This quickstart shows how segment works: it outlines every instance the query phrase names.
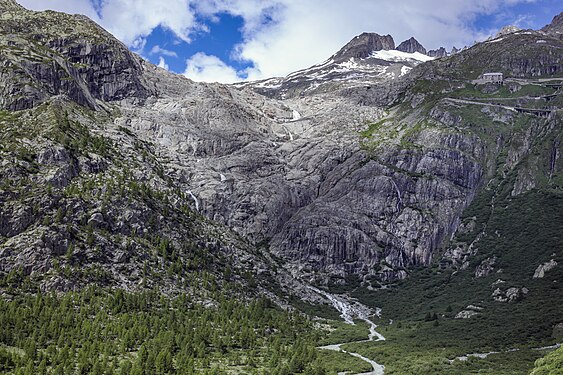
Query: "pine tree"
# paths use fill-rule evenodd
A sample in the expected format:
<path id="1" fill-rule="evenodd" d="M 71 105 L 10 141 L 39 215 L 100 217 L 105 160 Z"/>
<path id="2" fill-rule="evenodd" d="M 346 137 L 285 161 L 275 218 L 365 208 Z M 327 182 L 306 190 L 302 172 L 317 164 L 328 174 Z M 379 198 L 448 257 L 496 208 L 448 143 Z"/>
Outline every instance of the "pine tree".
<path id="1" fill-rule="evenodd" d="M 172 370 L 173 369 L 173 365 L 172 356 L 168 348 L 164 348 L 166 349 L 161 350 L 157 356 L 155 365 L 156 365 L 157 374 L 166 374 Z"/>

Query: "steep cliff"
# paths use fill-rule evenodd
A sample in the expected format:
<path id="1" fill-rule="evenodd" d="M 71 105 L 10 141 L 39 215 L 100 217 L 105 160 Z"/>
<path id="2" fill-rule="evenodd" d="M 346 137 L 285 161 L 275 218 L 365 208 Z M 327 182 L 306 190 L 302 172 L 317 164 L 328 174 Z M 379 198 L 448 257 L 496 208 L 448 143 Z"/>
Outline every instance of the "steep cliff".
<path id="1" fill-rule="evenodd" d="M 248 105 L 236 89 L 194 83 L 146 63 L 105 31 L 85 17 L 52 12 L 34 12 L 23 9 L 13 2 L 4 1 L 0 4 L 7 10 L 0 15 L 0 104 L 0 291 L 76 291 L 90 285 L 117 287 L 130 291 L 157 288 L 168 294 L 187 292 L 200 296 L 215 286 L 230 282 L 246 286 L 245 295 L 265 293 L 277 299 L 271 290 L 281 290 L 278 283 L 295 284 L 285 272 L 276 270 L 272 259 L 256 250 L 255 246 L 218 222 L 209 220 L 199 212 L 205 203 L 192 193 L 184 175 L 176 175 L 172 160 L 164 156 L 171 143 L 154 132 L 167 121 L 143 123 L 143 128 L 152 130 L 144 140 L 127 119 L 130 107 L 144 114 L 139 121 L 154 113 L 156 119 L 162 117 L 158 105 L 165 101 L 174 108 L 181 108 L 175 103 L 182 96 L 194 119 L 193 125 L 203 126 L 211 133 L 222 130 L 212 126 L 209 113 L 202 113 L 203 104 L 189 101 L 203 97 L 221 121 L 239 122 L 242 129 L 252 124 L 256 138 L 262 131 L 265 114 Z M 216 155 L 235 150 L 246 142 L 234 126 L 231 134 L 221 133 L 234 141 L 222 148 L 209 138 L 198 153 Z M 185 127 L 180 116 L 167 119 Z M 182 163 L 197 163 L 196 159 L 185 158 Z M 300 293 L 299 283 L 291 293 Z M 278 293 L 280 298 L 287 298 L 287 293 Z M 255 95 L 246 95 L 259 102 Z"/>
<path id="2" fill-rule="evenodd" d="M 562 100 L 556 89 L 541 86 L 541 82 L 516 81 L 501 88 L 474 86 L 470 80 L 489 69 L 501 70 L 509 77 L 554 77 L 561 71 L 560 40 L 538 32 L 509 34 L 502 42 L 484 42 L 450 57 L 418 65 L 396 81 L 379 75 L 376 84 L 357 85 L 353 80 L 302 96 L 290 96 L 281 101 L 258 95 L 259 83 L 243 88 L 195 83 L 143 62 L 87 19 L 50 12 L 39 13 L 20 10 L 3 13 L 1 28 L 6 41 L 14 40 L 34 53 L 21 53 L 7 42 L 0 55 L 4 62 L 0 100 L 8 111 L 3 112 L 4 136 L 12 145 L 3 149 L 6 180 L 20 190 L 5 190 L 2 220 L 4 272 L 10 272 L 22 265 L 24 269 L 44 271 L 29 253 L 19 264 L 17 247 L 35 240 L 60 213 L 73 212 L 66 225 L 82 224 L 73 238 L 87 255 L 93 246 L 84 244 L 100 221 L 101 234 L 109 228 L 122 228 L 101 249 L 103 254 L 121 249 L 124 238 L 136 243 L 139 227 L 146 233 L 158 233 L 159 240 L 145 238 L 137 244 L 147 251 L 163 238 L 177 249 L 185 236 L 207 244 L 219 230 L 226 239 L 217 246 L 219 255 L 242 251 L 236 259 L 254 260 L 256 272 L 271 266 L 271 259 L 259 261 L 248 253 L 276 254 L 281 264 L 296 276 L 310 278 L 320 283 L 345 281 L 352 275 L 367 281 L 386 283 L 406 277 L 412 267 L 428 266 L 461 227 L 463 212 L 497 173 L 498 157 L 508 155 L 502 162 L 514 169 L 530 154 L 547 152 L 530 144 L 530 139 L 557 128 L 558 118 L 551 110 Z M 364 66 L 349 66 L 351 75 L 363 70 L 376 76 L 381 64 L 395 65 L 397 56 L 406 52 L 377 49 L 395 47 L 391 38 L 362 33 L 333 57 L 357 59 L 356 54 L 371 50 Z M 138 190 L 153 202 L 122 220 L 128 195 Z M 37 248 L 57 247 L 55 256 L 76 252 L 68 250 L 73 239 L 61 232 L 62 238 L 37 242 Z M 101 188 L 89 207 L 66 201 L 67 196 L 79 192 L 80 197 L 100 179 Z M 529 169 L 521 170 L 515 192 L 523 192 L 539 183 Z M 174 229 L 181 216 L 165 215 L 187 205 L 186 215 L 197 218 L 195 227 Z M 30 178 L 38 184 L 37 196 L 22 206 L 26 182 Z M 514 113 L 514 107 L 538 106 L 547 113 Z M 469 250 L 462 246 L 450 257 L 455 268 Z M 116 179 L 133 190 L 114 197 Z M 308 84 L 331 84 L 330 80 L 312 75 Z M 40 22 L 53 28 L 34 39 Z M 523 92 L 544 94 L 550 101 L 532 99 Z M 40 132 L 35 130 L 41 120 L 54 126 Z M 46 205 L 48 214 L 39 216 L 36 208 Z M 63 20 L 75 27 L 59 31 Z M 510 96 L 502 106 L 495 99 Z M 231 230 L 249 242 L 240 243 Z M 42 190 L 55 187 L 55 196 Z M 75 74 L 61 79 L 62 72 Z M 555 162 L 551 174 L 559 173 Z M 520 141 L 531 145 L 521 149 Z M 72 71 L 69 61 L 76 61 Z"/>
<path id="3" fill-rule="evenodd" d="M 3 83 L 0 89 L 0 108 L 12 110 L 17 110 L 33 108 L 53 95 L 64 94 L 77 103 L 96 109 L 96 100 L 111 101 L 130 97 L 145 98 L 150 94 L 141 81 L 142 66 L 141 59 L 133 54 L 110 34 L 86 17 L 79 15 L 70 15 L 54 12 L 37 12 L 29 11 L 12 2 L 5 2 L 3 6 L 11 10 L 0 13 L 0 54 L 0 79 Z"/>

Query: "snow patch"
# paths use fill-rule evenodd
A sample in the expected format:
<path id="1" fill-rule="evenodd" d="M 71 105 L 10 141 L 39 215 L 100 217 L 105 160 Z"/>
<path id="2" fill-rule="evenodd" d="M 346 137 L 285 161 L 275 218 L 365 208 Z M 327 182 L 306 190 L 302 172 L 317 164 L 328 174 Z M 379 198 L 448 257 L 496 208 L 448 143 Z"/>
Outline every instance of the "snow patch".
<path id="1" fill-rule="evenodd" d="M 346 69 L 352 70 L 360 67 L 358 63 L 356 62 L 354 58 L 352 58 L 347 61 L 343 62 L 339 64 L 338 65 Z"/>
<path id="2" fill-rule="evenodd" d="M 372 53 L 371 57 L 380 59 L 388 61 L 400 62 L 401 61 L 411 61 L 413 60 L 423 62 L 434 60 L 436 58 L 419 53 L 420 52 L 409 53 L 396 50 L 380 50 Z"/>
<path id="3" fill-rule="evenodd" d="M 295 76 L 297 76 L 315 70 L 321 69 L 335 62 L 331 59 L 329 59 L 324 62 L 320 64 L 314 65 L 312 67 L 305 69 L 299 70 L 295 72 L 291 73 L 284 78 L 289 79 Z"/>
<path id="4" fill-rule="evenodd" d="M 256 83 L 255 85 L 256 87 L 265 88 L 278 88 L 282 86 L 282 80 L 278 78 L 272 78 L 261 82 Z"/>
<path id="5" fill-rule="evenodd" d="M 402 68 L 401 66 L 401 71 L 400 76 L 402 76 L 406 74 L 411 70 L 413 69 L 411 67 L 403 66 Z"/>
<path id="6" fill-rule="evenodd" d="M 486 42 L 487 43 L 494 43 L 499 42 L 505 39 L 503 38 L 505 37 L 499 37 L 501 38 L 497 38 Z"/>

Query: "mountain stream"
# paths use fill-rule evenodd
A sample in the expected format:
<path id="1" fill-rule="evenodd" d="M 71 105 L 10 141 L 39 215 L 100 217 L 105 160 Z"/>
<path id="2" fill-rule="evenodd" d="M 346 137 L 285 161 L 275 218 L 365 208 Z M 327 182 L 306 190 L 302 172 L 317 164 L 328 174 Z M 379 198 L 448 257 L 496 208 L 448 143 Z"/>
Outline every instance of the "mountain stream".
<path id="1" fill-rule="evenodd" d="M 356 375 L 384 375 L 384 366 L 371 359 L 365 357 L 357 353 L 347 351 L 341 348 L 342 345 L 352 343 L 386 340 L 381 334 L 376 331 L 377 326 L 369 317 L 371 314 L 371 310 L 367 307 L 357 302 L 350 302 L 344 298 L 335 296 L 325 291 L 310 286 L 312 290 L 330 300 L 335 309 L 341 313 L 341 317 L 347 324 L 355 324 L 353 320 L 354 317 L 364 321 L 370 325 L 368 339 L 359 341 L 347 342 L 319 347 L 321 349 L 339 351 L 345 352 L 366 362 L 372 366 L 373 370 L 369 372 L 358 374 Z M 377 308 L 375 315 L 379 316 L 381 310 Z M 339 373 L 339 375 L 345 374 L 347 373 Z"/>

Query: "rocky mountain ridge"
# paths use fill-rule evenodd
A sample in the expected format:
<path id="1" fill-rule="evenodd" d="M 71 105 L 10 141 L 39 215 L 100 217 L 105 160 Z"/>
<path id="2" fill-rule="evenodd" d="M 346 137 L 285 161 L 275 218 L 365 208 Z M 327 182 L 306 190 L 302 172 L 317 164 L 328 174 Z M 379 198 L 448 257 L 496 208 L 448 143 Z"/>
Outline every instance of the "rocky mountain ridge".
<path id="1" fill-rule="evenodd" d="M 275 77 L 253 82 L 246 82 L 238 83 L 236 87 L 248 87 L 265 96 L 281 99 L 298 96 L 302 96 L 381 83 L 393 79 L 400 78 L 422 62 L 454 55 L 468 47 L 459 49 L 454 46 L 449 53 L 444 47 L 433 50 L 428 50 L 413 37 L 401 42 L 397 47 L 392 36 L 366 32 L 355 37 L 326 61 L 302 70 L 291 73 L 285 77 Z M 557 15 L 552 23 L 539 30 L 524 30 L 512 25 L 503 27 L 495 35 L 488 38 L 486 42 L 503 40 L 501 39 L 513 33 L 557 36 L 561 34 L 560 20 Z"/>
<path id="2" fill-rule="evenodd" d="M 431 55 L 427 53 L 425 48 L 413 38 L 403 42 L 396 49 L 394 40 L 391 35 L 382 36 L 376 33 L 363 33 L 355 37 L 327 60 L 309 68 L 294 72 L 285 77 L 274 78 L 253 82 L 244 82 L 235 85 L 239 87 L 248 87 L 265 96 L 281 99 L 299 96 L 305 96 L 328 92 L 347 87 L 378 83 L 403 76 L 411 69 L 422 62 L 438 57 L 446 56 L 445 49 L 430 51 Z"/>
<path id="3" fill-rule="evenodd" d="M 363 33 L 355 37 L 331 57 L 336 61 L 342 61 L 354 58 L 359 59 L 364 59 L 370 56 L 374 51 L 385 50 L 391 50 L 395 49 L 395 42 L 391 35 L 382 36 L 376 33 Z"/>
<path id="4" fill-rule="evenodd" d="M 0 258 L 4 276 L 25 269 L 24 276 L 46 274 L 65 281 L 54 261 L 71 269 L 97 264 L 108 265 L 114 277 L 104 276 L 108 284 L 133 273 L 119 267 L 121 259 L 133 271 L 146 262 L 161 272 L 189 270 L 190 250 L 207 254 L 214 275 L 219 278 L 226 267 L 225 258 L 232 258 L 242 281 L 245 267 L 268 280 L 289 280 L 288 272 L 318 283 L 345 283 L 352 274 L 375 286 L 405 278 L 412 267 L 427 266 L 460 228 L 462 214 L 495 173 L 495 159 L 507 151 L 505 162 L 513 169 L 531 153 L 539 152 L 531 146 L 523 149 L 505 139 L 520 139 L 527 144 L 542 131 L 551 132 L 558 116 L 544 120 L 500 108 L 464 107 L 446 98 L 470 87 L 467 81 L 491 66 L 525 78 L 537 74 L 552 76 L 561 70 L 561 61 L 552 52 L 560 47 L 556 38 L 546 43 L 528 43 L 546 35 L 514 33 L 506 37 L 512 46 L 531 46 L 532 51 L 515 48 L 528 60 L 506 59 L 496 43 L 481 43 L 460 54 L 422 64 L 416 53 L 381 49 L 356 62 L 380 84 L 356 82 L 340 71 L 342 79 L 326 78 L 326 86 L 303 96 L 287 91 L 286 100 L 270 99 L 244 87 L 195 83 L 140 60 L 90 22 L 77 16 L 19 10 L 1 14 L 2 39 L 13 40 L 0 50 L 4 91 L 0 91 L 4 139 L 9 146 L 2 149 L 3 176 L 2 239 Z M 319 72 L 350 53 L 362 55 L 361 44 L 391 46 L 392 39 L 364 36 L 334 55 L 329 62 L 292 75 L 319 77 Z M 514 194 L 522 193 L 539 182 L 524 168 Z M 393 81 L 381 75 L 383 70 L 416 66 L 411 73 Z M 471 251 L 468 244 L 452 249 L 451 263 L 457 267 Z M 53 28 L 35 43 L 30 36 L 40 32 L 45 23 Z M 138 207 L 128 215 L 128 195 Z M 523 133 L 513 123 L 524 123 L 532 129 Z M 43 133 L 37 126 L 42 122 L 54 125 Z M 144 278 L 138 275 L 122 285 L 132 285 Z M 58 30 L 60 24 L 75 25 L 67 31 Z M 131 259 L 113 253 L 141 254 Z M 31 93 L 14 100 L 14 92 Z M 187 224 L 174 230 L 175 221 Z M 37 207 L 49 207 L 39 216 Z M 535 70 L 547 61 L 549 68 Z M 557 160 L 552 173 L 559 173 Z M 34 22 L 16 22 L 27 17 Z M 47 282 L 45 288 L 59 288 Z"/>
<path id="5" fill-rule="evenodd" d="M 18 4 L 15 0 L 4 0 L 0 1 L 0 10 L 7 12 L 10 11 L 20 11 L 24 9 L 23 7 Z"/>
<path id="6" fill-rule="evenodd" d="M 552 35 L 559 36 L 559 38 L 561 38 L 563 34 L 563 13 L 558 14 L 560 15 L 555 16 L 551 23 L 542 28 L 541 31 Z"/>

